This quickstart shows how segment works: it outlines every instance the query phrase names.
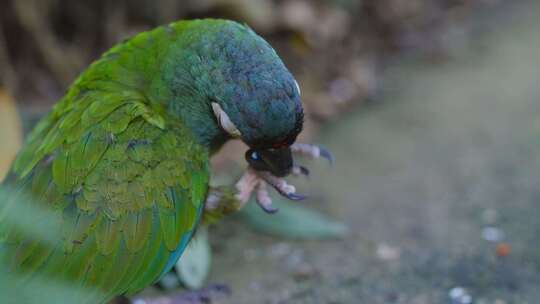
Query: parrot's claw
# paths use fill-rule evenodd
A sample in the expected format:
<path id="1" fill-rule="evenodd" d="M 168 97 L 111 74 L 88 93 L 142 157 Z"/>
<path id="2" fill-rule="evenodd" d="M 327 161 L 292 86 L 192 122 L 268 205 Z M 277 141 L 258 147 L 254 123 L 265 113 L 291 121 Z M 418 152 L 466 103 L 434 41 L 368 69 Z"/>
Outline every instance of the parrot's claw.
<path id="1" fill-rule="evenodd" d="M 302 200 L 307 197 L 303 195 L 296 194 L 296 188 L 292 185 L 288 184 L 285 179 L 277 177 L 267 172 L 258 172 L 257 174 L 267 183 L 272 186 L 275 190 L 283 196 L 291 200 Z"/>
<path id="2" fill-rule="evenodd" d="M 257 202 L 258 204 L 264 212 L 270 214 L 274 214 L 278 212 L 279 210 L 279 209 L 275 207 L 271 204 L 267 205 L 261 204 L 258 200 Z"/>
<path id="3" fill-rule="evenodd" d="M 282 195 L 291 200 L 296 201 L 301 201 L 306 199 L 307 197 L 308 196 L 294 193 L 290 193 L 288 194 L 282 194 Z"/>
<path id="4" fill-rule="evenodd" d="M 292 185 L 288 184 L 283 178 L 279 178 L 274 176 L 268 172 L 260 172 L 248 167 L 248 169 L 236 184 L 237 193 L 236 198 L 242 206 L 247 203 L 254 191 L 256 195 L 256 202 L 264 212 L 272 214 L 279 210 L 273 206 L 266 186 L 267 184 L 273 187 L 279 193 L 283 196 L 291 200 L 303 200 L 307 196 L 296 194 L 296 188 Z"/>
<path id="5" fill-rule="evenodd" d="M 310 173 L 309 169 L 303 166 L 297 166 L 295 165 L 292 170 L 292 174 L 296 176 L 298 176 L 302 175 L 308 177 L 309 177 Z"/>
<path id="6" fill-rule="evenodd" d="M 331 165 L 334 163 L 334 157 L 330 151 L 322 147 L 316 145 L 301 143 L 296 143 L 290 146 L 293 153 L 309 157 L 315 159 L 319 158 L 323 158 L 327 160 Z"/>
<path id="7" fill-rule="evenodd" d="M 334 157 L 332 153 L 328 150 L 324 148 L 320 147 L 319 146 L 319 151 L 320 157 L 327 159 L 328 163 L 329 161 L 330 165 L 333 165 L 334 163 Z"/>
<path id="8" fill-rule="evenodd" d="M 260 182 L 257 187 L 256 200 L 257 204 L 260 206 L 263 211 L 269 214 L 273 214 L 277 212 L 279 210 L 272 205 L 272 201 L 269 195 L 267 190 L 266 185 L 264 182 Z"/>

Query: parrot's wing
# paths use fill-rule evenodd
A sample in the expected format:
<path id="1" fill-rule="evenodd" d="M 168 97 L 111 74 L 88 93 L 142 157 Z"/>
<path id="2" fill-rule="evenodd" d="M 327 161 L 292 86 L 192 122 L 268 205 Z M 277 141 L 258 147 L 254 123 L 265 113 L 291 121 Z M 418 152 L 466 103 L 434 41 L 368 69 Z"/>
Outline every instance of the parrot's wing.
<path id="1" fill-rule="evenodd" d="M 47 274 L 82 287 L 95 288 L 106 294 L 95 303 L 119 294 L 135 292 L 156 280 L 176 260 L 187 244 L 200 217 L 209 179 L 208 153 L 195 142 L 190 132 L 182 126 L 165 126 L 162 119 L 137 98 L 122 96 L 83 106 L 73 106 L 59 115 L 56 108 L 37 128 L 20 154 L 13 168 L 11 184 L 22 193 L 30 192 L 36 202 L 29 207 L 37 214 L 25 214 L 53 236 L 51 240 L 40 240 L 24 233 L 10 219 L 17 208 L 12 199 L 0 205 L 0 248 L 15 273 L 24 273 L 30 275 Z M 53 215 L 44 222 L 39 217 L 40 209 Z M 91 95 L 81 98 L 95 98 Z"/>

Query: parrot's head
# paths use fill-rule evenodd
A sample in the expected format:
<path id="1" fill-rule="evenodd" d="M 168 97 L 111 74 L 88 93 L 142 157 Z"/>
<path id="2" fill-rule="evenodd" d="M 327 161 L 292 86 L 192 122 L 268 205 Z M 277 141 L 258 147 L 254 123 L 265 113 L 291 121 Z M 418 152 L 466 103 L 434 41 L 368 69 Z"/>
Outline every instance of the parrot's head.
<path id="1" fill-rule="evenodd" d="M 303 110 L 301 102 L 299 85 L 269 44 L 247 27 L 231 21 L 221 21 L 216 24 L 216 28 L 209 29 L 206 34 L 199 40 L 196 47 L 198 58 L 203 65 L 204 73 L 200 73 L 197 83 L 198 91 L 204 92 L 207 110 L 212 113 L 212 125 L 218 132 L 217 137 L 238 138 L 251 148 L 246 152 L 246 159 L 254 169 L 269 171 L 274 175 L 282 177 L 290 173 L 293 163 L 290 147 L 295 141 L 303 126 Z"/>

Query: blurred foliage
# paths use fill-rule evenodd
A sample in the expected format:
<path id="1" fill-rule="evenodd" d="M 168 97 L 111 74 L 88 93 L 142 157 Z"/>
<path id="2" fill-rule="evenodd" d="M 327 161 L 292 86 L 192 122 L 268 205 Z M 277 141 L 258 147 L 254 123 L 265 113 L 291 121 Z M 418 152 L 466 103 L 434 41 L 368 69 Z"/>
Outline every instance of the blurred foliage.
<path id="1" fill-rule="evenodd" d="M 227 18 L 247 23 L 268 40 L 277 50 L 300 84 L 305 110 L 308 114 L 300 140 L 307 141 L 311 139 L 322 122 L 334 119 L 355 105 L 370 99 L 382 86 L 380 70 L 392 63 L 394 55 L 413 53 L 425 55 L 430 58 L 446 58 L 456 46 L 466 42 L 472 31 L 469 25 L 476 13 L 500 2 L 491 0 L 224 0 L 134 0 L 130 1 L 10 0 L 4 0 L 0 12 L 0 82 L 13 94 L 22 110 L 26 130 L 59 98 L 72 80 L 90 63 L 114 44 L 136 33 L 174 20 L 206 17 Z M 228 145 L 213 163 L 219 171 L 232 160 L 243 164 L 243 145 L 237 141 Z"/>
<path id="2" fill-rule="evenodd" d="M 181 282 L 187 287 L 191 289 L 199 289 L 203 287 L 206 282 L 206 279 L 210 270 L 211 258 L 211 250 L 208 238 L 208 232 L 207 227 L 202 227 L 197 230 L 196 237 L 191 241 L 183 254 L 181 260 L 180 258 L 175 266 L 176 272 Z"/>
<path id="3" fill-rule="evenodd" d="M 4 304 L 33 304 L 37 303 L 44 304 L 73 303 L 77 302 L 66 302 L 66 299 L 73 299 L 74 288 L 69 284 L 52 281 L 46 278 L 39 278 L 25 284 L 17 284 L 19 277 L 11 274 L 7 274 L 4 270 L 0 270 L 0 302 Z"/>
<path id="4" fill-rule="evenodd" d="M 262 211 L 256 204 L 252 203 L 248 204 L 240 213 L 243 220 L 256 230 L 260 232 L 280 237 L 302 239 L 320 239 L 344 237 L 347 233 L 347 227 L 342 223 L 331 219 L 324 215 L 297 204 L 295 202 L 285 201 L 283 198 L 273 195 L 273 205 L 279 209 L 279 212 L 270 215 Z"/>
<path id="5" fill-rule="evenodd" d="M 22 134 L 21 125 L 17 111 L 16 112 L 14 101 L 8 93 L 0 87 L 0 140 L 2 144 L 0 146 L 0 181 L 2 181 L 8 170 L 15 155 L 21 146 Z"/>
<path id="6" fill-rule="evenodd" d="M 10 260 L 17 257 L 5 255 L 10 250 L 5 250 L 6 240 L 5 231 L 17 231 L 17 235 L 22 238 L 33 239 L 38 239 L 42 242 L 41 246 L 56 246 L 58 239 L 55 229 L 49 224 L 55 222 L 56 213 L 39 207 L 37 203 L 32 203 L 32 198 L 18 193 L 2 184 L 0 188 L 0 203 L 5 204 L 2 208 L 0 214 L 0 303 L 4 304 L 19 303 L 25 304 L 38 303 L 46 304 L 61 303 L 74 303 L 77 296 L 96 292 L 89 290 L 82 290 L 81 287 L 70 282 L 62 281 L 55 278 L 34 275 L 12 267 Z"/>
<path id="7" fill-rule="evenodd" d="M 467 36 L 467 24 L 471 11 L 478 10 L 495 1 L 438 0 L 183 0 L 83 1 L 61 0 L 5 0 L 0 12 L 0 81 L 25 103 L 50 104 L 58 98 L 76 75 L 104 51 L 132 34 L 178 19 L 209 17 L 229 18 L 247 23 L 274 45 L 297 77 L 304 93 L 304 100 L 312 116 L 320 120 L 332 117 L 354 102 L 361 102 L 374 94 L 379 86 L 378 71 L 391 55 L 410 50 L 440 57 L 455 43 L 445 33 L 458 31 Z"/>

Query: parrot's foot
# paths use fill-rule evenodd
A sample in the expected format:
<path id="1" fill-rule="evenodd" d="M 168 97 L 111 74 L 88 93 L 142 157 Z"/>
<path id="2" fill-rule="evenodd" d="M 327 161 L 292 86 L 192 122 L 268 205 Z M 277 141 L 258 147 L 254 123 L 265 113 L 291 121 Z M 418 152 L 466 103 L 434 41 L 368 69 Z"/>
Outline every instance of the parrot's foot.
<path id="1" fill-rule="evenodd" d="M 137 298 L 132 301 L 133 304 L 202 304 L 213 303 L 215 299 L 221 298 L 224 296 L 229 296 L 231 293 L 230 288 L 225 285 L 215 284 L 197 291 L 190 291 L 182 293 L 169 295 L 155 298 Z"/>
<path id="2" fill-rule="evenodd" d="M 236 184 L 237 193 L 235 197 L 240 202 L 242 206 L 246 204 L 254 192 L 255 194 L 257 203 L 266 213 L 274 213 L 278 211 L 278 209 L 272 206 L 272 201 L 268 193 L 267 184 L 268 184 L 275 188 L 279 193 L 288 198 L 294 200 L 300 200 L 305 198 L 304 196 L 296 194 L 296 188 L 292 185 L 288 184 L 283 178 L 276 177 L 267 172 L 259 172 L 249 167 L 244 174 Z"/>
<path id="3" fill-rule="evenodd" d="M 215 190 L 211 188 L 207 196 L 205 203 L 205 209 L 208 211 L 212 211 L 218 209 L 222 203 L 221 204 L 223 197 L 223 193 L 218 190 Z"/>

